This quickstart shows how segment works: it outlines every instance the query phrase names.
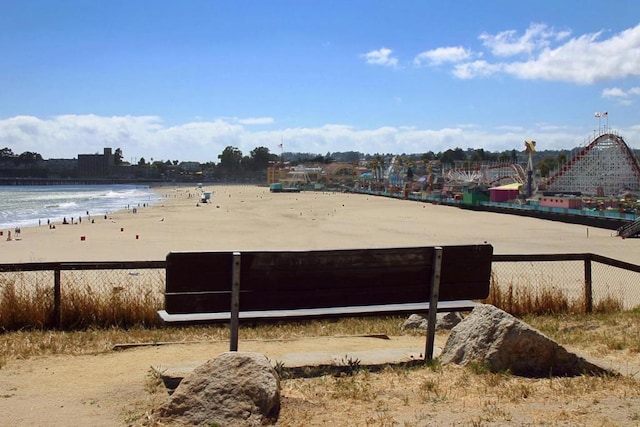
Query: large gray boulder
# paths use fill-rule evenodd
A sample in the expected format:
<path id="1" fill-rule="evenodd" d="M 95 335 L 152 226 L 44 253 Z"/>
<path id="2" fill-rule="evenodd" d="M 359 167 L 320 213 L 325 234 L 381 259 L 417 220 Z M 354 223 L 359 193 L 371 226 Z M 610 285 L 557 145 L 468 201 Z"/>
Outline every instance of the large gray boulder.
<path id="1" fill-rule="evenodd" d="M 266 356 L 258 353 L 242 352 L 227 352 L 199 366 L 189 375 L 183 379 L 167 403 L 160 407 L 156 412 L 159 420 L 173 421 L 190 425 L 257 426 L 273 423 L 277 420 L 280 408 L 280 387 L 279 378 Z"/>
<path id="2" fill-rule="evenodd" d="M 437 313 L 436 322 L 436 330 L 450 330 L 461 321 L 462 321 L 463 317 L 459 312 L 448 312 L 446 313 Z M 403 324 L 401 330 L 403 333 L 411 330 L 420 330 L 426 332 L 428 325 L 427 319 L 417 314 L 412 314 Z"/>
<path id="3" fill-rule="evenodd" d="M 493 372 L 509 371 L 516 375 L 532 377 L 563 376 L 573 376 L 585 374 L 615 374 L 573 353 L 568 352 L 565 348 L 543 334 L 507 313 L 491 305 L 479 305 L 461 322 L 453 328 L 441 355 L 441 362 L 467 365 L 473 362 L 483 364 Z"/>

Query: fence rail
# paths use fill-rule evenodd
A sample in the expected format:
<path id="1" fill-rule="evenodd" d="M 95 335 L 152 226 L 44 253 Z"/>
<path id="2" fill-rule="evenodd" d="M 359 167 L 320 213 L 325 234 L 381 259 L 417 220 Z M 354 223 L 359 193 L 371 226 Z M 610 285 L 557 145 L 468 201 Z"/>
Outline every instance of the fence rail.
<path id="1" fill-rule="evenodd" d="M 628 309 L 640 306 L 640 265 L 630 263 L 591 253 L 571 253 L 567 254 L 494 254 L 492 260 L 492 270 L 497 285 L 525 288 L 533 292 L 540 289 L 551 287 L 563 291 L 566 295 L 584 302 L 584 308 L 587 313 L 593 312 L 596 302 L 612 297 L 620 301 L 623 308 Z M 0 308 L 4 297 L 3 289 L 9 284 L 21 283 L 22 287 L 52 285 L 53 300 L 50 326 L 58 328 L 61 324 L 61 312 L 63 291 L 74 286 L 92 287 L 113 290 L 134 287 L 158 294 L 157 301 L 161 301 L 166 279 L 164 272 L 167 261 L 96 262 L 54 262 L 7 264 L 0 264 Z M 163 307 L 148 307 L 154 311 Z M 151 272 L 155 274 L 145 274 L 145 270 Z"/>
<path id="2" fill-rule="evenodd" d="M 494 274 L 499 282 L 522 287 L 532 288 L 551 287 L 561 289 L 569 295 L 582 287 L 582 293 L 584 300 L 585 312 L 592 313 L 595 300 L 612 299 L 618 300 L 623 308 L 631 308 L 640 305 L 640 265 L 630 263 L 591 253 L 569 253 L 567 254 L 508 254 L 502 255 L 494 254 L 492 259 Z M 521 268 L 521 263 L 535 263 L 536 267 L 532 264 Z M 583 268 L 581 272 L 579 263 L 583 263 Z"/>

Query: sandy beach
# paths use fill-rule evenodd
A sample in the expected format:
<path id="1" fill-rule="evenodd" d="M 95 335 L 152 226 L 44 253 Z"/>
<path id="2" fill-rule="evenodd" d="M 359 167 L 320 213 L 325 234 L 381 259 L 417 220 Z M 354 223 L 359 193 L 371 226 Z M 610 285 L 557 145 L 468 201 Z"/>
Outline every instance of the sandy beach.
<path id="1" fill-rule="evenodd" d="M 622 239 L 615 236 L 615 231 L 511 215 L 470 211 L 453 207 L 364 195 L 328 192 L 270 193 L 267 187 L 237 185 L 233 186 L 205 186 L 202 190 L 211 192 L 211 203 L 199 203 L 200 190 L 192 186 L 158 187 L 156 191 L 164 197 L 159 203 L 116 212 L 106 216 L 96 216 L 75 224 L 23 228 L 18 239 L 7 241 L 8 230 L 4 230 L 0 243 L 0 263 L 17 263 L 53 261 L 94 261 L 163 260 L 170 251 L 278 249 L 295 250 L 491 243 L 496 254 L 555 253 L 578 253 L 589 252 L 633 263 L 640 261 L 640 239 Z"/>

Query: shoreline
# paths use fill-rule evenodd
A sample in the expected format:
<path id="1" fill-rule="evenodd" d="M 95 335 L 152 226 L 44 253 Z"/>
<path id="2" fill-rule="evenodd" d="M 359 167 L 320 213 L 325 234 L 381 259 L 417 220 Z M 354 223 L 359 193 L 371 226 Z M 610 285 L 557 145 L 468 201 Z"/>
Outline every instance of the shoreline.
<path id="1" fill-rule="evenodd" d="M 170 251 L 238 250 L 302 250 L 374 247 L 402 247 L 486 243 L 493 244 L 495 254 L 564 253 L 593 253 L 636 264 L 640 251 L 640 239 L 620 239 L 611 230 L 506 214 L 474 211 L 448 206 L 353 193 L 327 192 L 270 193 L 269 188 L 252 184 L 204 185 L 201 190 L 194 184 L 175 184 L 149 187 L 162 198 L 142 208 L 114 211 L 106 216 L 95 217 L 95 222 L 84 221 L 80 224 L 57 225 L 53 230 L 45 225 L 21 228 L 20 240 L 6 241 L 6 234 L 0 237 L 0 263 L 15 263 L 61 261 L 148 261 L 163 260 Z M 201 191 L 211 191 L 211 203 L 201 203 L 198 197 Z"/>

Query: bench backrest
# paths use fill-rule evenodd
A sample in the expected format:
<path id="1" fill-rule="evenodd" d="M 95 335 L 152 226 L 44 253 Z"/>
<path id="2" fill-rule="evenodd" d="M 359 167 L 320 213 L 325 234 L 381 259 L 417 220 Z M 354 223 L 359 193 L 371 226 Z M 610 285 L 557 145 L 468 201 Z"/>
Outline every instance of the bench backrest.
<path id="1" fill-rule="evenodd" d="M 394 304 L 399 303 L 428 302 L 433 271 L 434 247 L 298 251 L 250 251 L 241 253 L 240 282 L 240 311 L 278 310 Z M 231 304 L 231 291 L 233 276 L 233 252 L 212 251 L 208 252 L 173 252 L 167 255 L 165 307 L 170 314 L 193 313 L 228 312 Z M 466 299 L 483 299 L 488 296 L 491 273 L 492 245 L 443 246 L 439 301 L 450 301 Z"/>

